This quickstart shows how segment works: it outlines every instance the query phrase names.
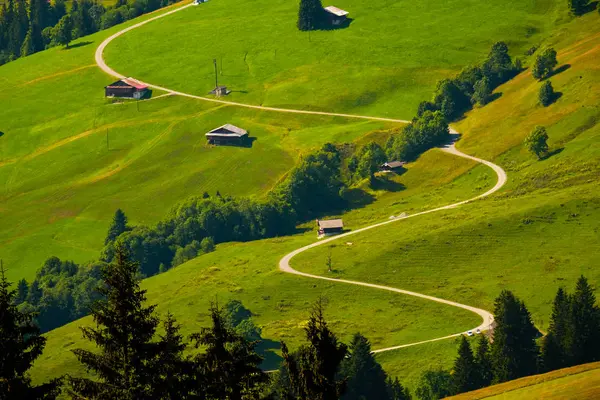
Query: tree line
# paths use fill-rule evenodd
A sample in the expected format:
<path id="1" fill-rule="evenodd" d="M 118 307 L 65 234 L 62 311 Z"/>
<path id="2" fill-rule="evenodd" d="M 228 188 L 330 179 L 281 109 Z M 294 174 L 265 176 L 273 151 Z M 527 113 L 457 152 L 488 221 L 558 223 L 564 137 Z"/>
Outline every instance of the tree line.
<path id="1" fill-rule="evenodd" d="M 146 292 L 139 287 L 139 265 L 131 258 L 126 247 L 116 244 L 114 262 L 101 268 L 101 281 L 97 288 L 97 297 L 90 309 L 95 325 L 81 328 L 83 338 L 95 344 L 97 350 L 76 349 L 72 351 L 84 369 L 93 373 L 93 379 L 67 375 L 39 385 L 33 385 L 27 371 L 43 351 L 46 341 L 35 324 L 32 312 L 19 310 L 15 303 L 17 293 L 6 279 L 4 269 L 0 269 L 0 391 L 6 399 L 54 399 L 62 392 L 74 399 L 200 399 L 210 400 L 291 399 L 332 399 L 355 400 L 370 398 L 382 400 L 407 400 L 411 395 L 399 382 L 388 377 L 371 353 L 370 342 L 363 336 L 356 333 L 350 346 L 341 343 L 326 323 L 322 301 L 316 302 L 305 330 L 307 343 L 292 353 L 282 341 L 283 363 L 279 373 L 270 375 L 260 369 L 262 358 L 256 349 L 260 339 L 260 330 L 251 322 L 251 313 L 238 301 L 229 302 L 224 309 L 213 303 L 210 308 L 211 324 L 186 338 L 180 333 L 180 326 L 170 312 L 162 321 L 156 316 L 155 305 L 146 305 Z"/>
<path id="2" fill-rule="evenodd" d="M 20 57 L 26 56 L 51 47 L 61 45 L 68 46 L 71 41 L 110 27 L 176 2 L 175 0 L 119 0 L 113 5 L 107 7 L 94 0 L 74 0 L 68 10 L 64 0 L 56 0 L 52 2 L 45 0 L 9 0 L 0 7 L 0 65 Z"/>
<path id="3" fill-rule="evenodd" d="M 570 295 L 563 288 L 559 288 L 553 303 L 552 314 L 547 335 L 542 336 L 533 324 L 530 313 L 522 300 L 518 299 L 511 291 L 503 290 L 495 301 L 494 313 L 495 319 L 491 342 L 484 333 L 477 339 L 477 346 L 473 349 L 470 342 L 465 336 L 461 337 L 458 348 L 458 353 L 451 371 L 438 370 L 428 371 L 423 375 L 416 391 L 417 397 L 422 400 L 437 399 L 474 390 L 488 386 L 535 374 L 600 360 L 600 309 L 597 304 L 594 293 L 586 278 L 582 276 L 578 279 L 574 293 Z"/>

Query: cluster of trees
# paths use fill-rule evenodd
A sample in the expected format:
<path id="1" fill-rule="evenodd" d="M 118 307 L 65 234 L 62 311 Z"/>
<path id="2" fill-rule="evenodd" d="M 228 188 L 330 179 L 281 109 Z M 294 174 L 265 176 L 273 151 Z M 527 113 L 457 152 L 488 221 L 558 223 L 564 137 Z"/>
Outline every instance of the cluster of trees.
<path id="1" fill-rule="evenodd" d="M 416 158 L 425 151 L 435 146 L 448 142 L 450 139 L 450 133 L 448 125 L 444 116 L 441 111 L 425 111 L 413 119 L 411 123 L 402 130 L 402 134 L 391 136 L 386 145 L 386 152 L 389 159 L 409 161 Z"/>
<path id="2" fill-rule="evenodd" d="M 534 374 L 600 360 L 600 309 L 596 304 L 594 293 L 586 278 L 582 276 L 578 280 L 574 294 L 570 296 L 563 288 L 559 288 L 554 301 L 552 315 L 548 334 L 543 337 L 541 348 L 537 343 L 540 334 L 535 327 L 525 304 L 509 291 L 503 291 L 496 300 L 494 310 L 496 325 L 493 331 L 493 340 L 491 344 L 483 334 L 479 338 L 474 352 L 465 336 L 461 337 L 456 358 L 451 372 L 440 370 L 427 372 L 422 378 L 415 395 L 423 400 L 436 399 L 477 389 Z"/>
<path id="3" fill-rule="evenodd" d="M 90 0 L 74 0 L 69 11 L 64 0 L 56 0 L 52 2 L 45 0 L 8 0 L 0 9 L 0 65 L 22 56 L 26 56 L 53 46 L 62 45 L 67 46 L 74 39 L 91 34 L 173 3 L 175 0 L 118 0 L 115 5 L 106 7 L 96 1 Z"/>
<path id="4" fill-rule="evenodd" d="M 357 150 L 349 159 L 347 165 L 350 175 L 350 179 L 361 179 L 368 178 L 372 181 L 374 178 L 375 174 L 379 169 L 381 165 L 387 161 L 387 156 L 383 148 L 377 143 L 372 141 Z"/>
<path id="5" fill-rule="evenodd" d="M 451 121 L 458 118 L 475 104 L 486 105 L 491 99 L 493 90 L 516 75 L 522 69 L 520 60 L 513 61 L 508 52 L 508 46 L 503 42 L 498 42 L 493 45 L 487 58 L 481 65 L 475 65 L 464 68 L 459 75 L 454 78 L 439 81 L 431 101 L 422 102 L 419 106 L 417 115 L 420 116 L 427 111 L 440 111 L 447 120 Z"/>
<path id="6" fill-rule="evenodd" d="M 96 326 L 82 328 L 83 337 L 95 344 L 95 350 L 77 349 L 72 351 L 84 368 L 94 374 L 94 379 L 66 376 L 38 386 L 32 384 L 27 372 L 43 351 L 45 340 L 33 322 L 32 314 L 17 310 L 15 303 L 16 291 L 11 290 L 2 268 L 0 278 L 0 334 L 3 339 L 0 343 L 0 392 L 8 398 L 55 399 L 63 388 L 72 399 L 191 399 L 248 400 L 252 399 L 355 400 L 370 398 L 385 400 L 405 400 L 411 397 L 399 381 L 390 379 L 373 357 L 368 340 L 357 333 L 349 348 L 338 340 L 325 321 L 321 301 L 316 304 L 305 331 L 308 343 L 292 354 L 283 343 L 284 363 L 279 374 L 272 378 L 259 367 L 263 360 L 256 350 L 261 331 L 252 323 L 251 314 L 240 302 L 232 301 L 223 309 L 213 304 L 210 309 L 211 325 L 191 335 L 185 340 L 174 317 L 169 312 L 163 320 L 161 334 L 158 328 L 161 322 L 156 315 L 154 305 L 147 306 L 145 291 L 139 287 L 138 265 L 130 257 L 126 248 L 118 244 L 115 249 L 114 263 L 101 269 L 102 282 L 97 288 L 99 299 L 94 302 L 90 310 Z"/>
<path id="7" fill-rule="evenodd" d="M 321 0 L 300 0 L 297 24 L 298 29 L 302 31 L 308 31 L 318 29 L 324 26 L 326 22 L 326 15 L 322 5 Z"/>

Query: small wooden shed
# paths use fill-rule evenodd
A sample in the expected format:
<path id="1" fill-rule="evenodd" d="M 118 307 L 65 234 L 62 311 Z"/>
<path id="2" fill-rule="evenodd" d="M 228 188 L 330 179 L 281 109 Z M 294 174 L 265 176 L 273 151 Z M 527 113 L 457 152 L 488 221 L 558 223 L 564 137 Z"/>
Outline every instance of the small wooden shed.
<path id="1" fill-rule="evenodd" d="M 329 6 L 324 8 L 324 10 L 327 14 L 329 18 L 331 24 L 335 26 L 341 25 L 343 23 L 347 20 L 347 15 L 350 13 L 346 11 L 338 8 L 334 6 Z"/>
<path id="2" fill-rule="evenodd" d="M 220 145 L 234 145 L 240 146 L 245 144 L 247 140 L 248 136 L 248 132 L 241 128 L 235 126 L 231 124 L 226 124 L 212 130 L 205 135 L 207 139 L 209 144 Z"/>
<path id="3" fill-rule="evenodd" d="M 343 223 L 342 219 L 334 219 L 332 220 L 317 220 L 318 232 L 319 236 L 328 236 L 338 234 L 343 232 Z"/>
<path id="4" fill-rule="evenodd" d="M 119 80 L 105 87 L 105 96 L 108 97 L 131 98 L 136 99 L 140 99 L 144 97 L 148 92 L 148 86 L 145 84 L 130 77 Z"/>
<path id="5" fill-rule="evenodd" d="M 383 164 L 380 166 L 380 170 L 383 171 L 389 172 L 397 170 L 403 168 L 406 163 L 401 161 L 390 161 L 392 162 L 387 162 Z"/>

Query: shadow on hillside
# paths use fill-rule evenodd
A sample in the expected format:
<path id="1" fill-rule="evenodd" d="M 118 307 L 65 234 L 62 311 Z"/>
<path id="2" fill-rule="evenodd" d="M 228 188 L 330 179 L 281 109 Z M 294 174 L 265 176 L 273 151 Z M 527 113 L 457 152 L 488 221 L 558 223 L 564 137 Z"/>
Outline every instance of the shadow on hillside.
<path id="1" fill-rule="evenodd" d="M 344 195 L 344 199 L 347 204 L 346 210 L 362 208 L 368 205 L 373 203 L 375 200 L 375 196 L 361 189 L 357 188 L 349 188 Z"/>
<path id="2" fill-rule="evenodd" d="M 503 93 L 501 92 L 495 92 L 497 93 L 492 93 L 492 95 L 490 97 L 488 104 L 502 97 Z"/>
<path id="3" fill-rule="evenodd" d="M 267 339 L 261 339 L 256 348 L 257 353 L 263 357 L 263 361 L 260 366 L 261 369 L 266 370 L 274 370 L 279 368 L 282 360 L 282 357 L 277 354 L 276 351 L 280 350 L 281 346 L 280 342 Z"/>
<path id="4" fill-rule="evenodd" d="M 598 6 L 599 1 L 593 1 L 595 2 L 590 2 L 585 8 L 583 14 L 586 14 L 590 12 L 595 11 Z"/>
<path id="5" fill-rule="evenodd" d="M 555 155 L 560 154 L 564 149 L 564 147 L 560 147 L 560 148 L 555 149 L 551 151 L 543 157 L 542 156 L 541 160 L 545 160 L 550 158 Z"/>
<path id="6" fill-rule="evenodd" d="M 569 64 L 565 64 L 561 66 L 553 71 L 551 75 L 546 79 L 548 79 L 561 73 L 569 69 L 572 66 Z"/>
<path id="7" fill-rule="evenodd" d="M 385 175 L 377 177 L 371 182 L 371 188 L 375 190 L 382 190 L 390 192 L 399 192 L 404 190 L 407 188 L 403 184 L 390 179 L 389 174 L 385 174 Z"/>
<path id="8" fill-rule="evenodd" d="M 70 44 L 68 48 L 68 49 L 72 49 L 82 47 L 94 43 L 91 41 L 82 41 L 84 42 L 79 42 L 74 44 Z"/>
<path id="9" fill-rule="evenodd" d="M 4 132 L 0 131 L 0 137 L 3 137 L 4 136 Z"/>

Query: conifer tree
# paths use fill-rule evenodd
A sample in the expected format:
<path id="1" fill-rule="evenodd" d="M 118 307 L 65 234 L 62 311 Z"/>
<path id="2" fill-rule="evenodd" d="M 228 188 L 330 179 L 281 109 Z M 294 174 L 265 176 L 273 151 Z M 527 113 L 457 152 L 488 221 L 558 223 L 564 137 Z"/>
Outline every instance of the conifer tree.
<path id="1" fill-rule="evenodd" d="M 17 0 L 13 7 L 13 15 L 11 19 L 11 25 L 9 33 L 9 46 L 8 51 L 15 57 L 19 57 L 22 44 L 26 36 L 29 26 L 29 19 L 25 0 Z"/>
<path id="2" fill-rule="evenodd" d="M 180 328 L 172 314 L 168 312 L 163 323 L 164 330 L 164 334 L 160 336 L 158 344 L 158 356 L 154 363 L 153 372 L 153 376 L 155 380 L 152 385 L 154 389 L 153 398 L 165 400 L 176 400 L 186 398 L 190 391 L 190 382 L 187 380 L 192 368 L 192 363 L 183 354 L 187 347 L 183 340 L 183 336 L 179 333 Z"/>
<path id="3" fill-rule="evenodd" d="M 28 295 L 29 287 L 27 281 L 24 279 L 20 279 L 17 285 L 17 290 L 15 300 L 16 304 L 18 304 L 22 303 L 26 301 Z"/>
<path id="4" fill-rule="evenodd" d="M 324 19 L 324 13 L 322 5 L 321 0 L 300 0 L 297 26 L 299 30 L 303 31 L 307 31 L 317 29 L 321 26 Z"/>
<path id="5" fill-rule="evenodd" d="M 69 377 L 70 391 L 74 398 L 140 400 L 152 398 L 153 366 L 158 353 L 158 345 L 151 342 L 158 323 L 157 318 L 153 315 L 155 306 L 145 306 L 145 290 L 140 289 L 138 279 L 138 264 L 132 261 L 125 247 L 117 243 L 114 262 L 102 270 L 103 285 L 96 289 L 102 297 L 91 306 L 91 314 L 96 324 L 96 328 L 88 327 L 82 328 L 83 336 L 97 345 L 101 352 L 97 353 L 82 349 L 77 349 L 73 351 L 78 360 L 90 371 L 94 372 L 98 380 Z"/>
<path id="6" fill-rule="evenodd" d="M 398 378 L 393 379 L 388 378 L 387 382 L 388 392 L 388 396 L 389 400 L 411 400 L 411 396 L 408 389 L 404 387 L 399 382 Z"/>
<path id="7" fill-rule="evenodd" d="M 36 52 L 32 36 L 32 26 L 30 26 L 29 30 L 28 30 L 22 45 L 20 51 L 21 56 L 24 57 L 32 54 Z"/>
<path id="8" fill-rule="evenodd" d="M 46 343 L 46 338 L 41 336 L 39 328 L 33 323 L 33 314 L 20 312 L 15 305 L 15 291 L 11 289 L 11 284 L 7 281 L 3 267 L 0 263 L 0 394 L 0 398 L 8 400 L 20 400 L 24 399 L 41 400 L 55 399 L 60 392 L 60 379 L 55 379 L 39 386 L 32 385 L 31 380 L 27 373 L 36 359 L 41 355 Z"/>
<path id="9" fill-rule="evenodd" d="M 475 353 L 475 362 L 477 373 L 477 384 L 478 388 L 485 387 L 489 386 L 492 381 L 492 364 L 490 356 L 489 339 L 484 335 L 480 335 L 476 352 Z"/>
<path id="10" fill-rule="evenodd" d="M 195 357 L 193 381 L 197 385 L 192 390 L 195 396 L 201 398 L 231 400 L 248 400 L 256 398 L 263 385 L 268 381 L 268 376 L 259 367 L 263 359 L 255 351 L 256 342 L 250 342 L 237 333 L 230 327 L 222 309 L 213 303 L 210 310 L 211 314 L 212 326 L 208 328 L 203 328 L 200 333 L 195 334 L 190 337 L 195 343 L 196 348 L 203 347 L 204 352 Z"/>
<path id="11" fill-rule="evenodd" d="M 338 342 L 336 335 L 329 329 L 324 317 L 322 299 L 320 299 L 313 308 L 308 324 L 305 330 L 309 344 L 301 346 L 296 353 L 290 354 L 286 345 L 282 341 L 282 353 L 284 361 L 284 365 L 290 380 L 290 385 L 296 399 L 307 400 L 337 400 L 345 391 L 345 380 L 339 378 L 338 374 L 341 363 L 348 351 L 346 345 Z"/>
<path id="12" fill-rule="evenodd" d="M 371 345 L 367 338 L 358 333 L 354 335 L 350 348 L 350 354 L 348 358 L 343 361 L 341 368 L 342 376 L 347 377 L 347 388 L 342 400 L 359 400 L 369 398 L 385 400 L 388 397 L 387 376 L 385 372 L 376 360 L 371 352 Z"/>
<path id="13" fill-rule="evenodd" d="M 470 345 L 465 336 L 461 336 L 458 352 L 458 356 L 455 360 L 452 376 L 454 394 L 457 394 L 473 390 L 477 388 L 477 373 L 475 360 Z"/>
<path id="14" fill-rule="evenodd" d="M 114 242 L 117 237 L 128 230 L 127 222 L 127 217 L 121 209 L 117 209 L 113 217 L 113 219 L 108 231 L 105 241 L 105 245 Z"/>
<path id="15" fill-rule="evenodd" d="M 529 313 L 523 302 L 519 301 L 511 291 L 503 290 L 495 302 L 495 316 L 496 326 L 494 330 L 494 340 L 491 346 L 491 354 L 493 374 L 493 383 L 500 383 L 535 373 L 537 366 L 538 350 L 535 340 L 538 332 L 533 324 Z"/>
<path id="16" fill-rule="evenodd" d="M 581 276 L 577 282 L 575 291 L 571 299 L 572 339 L 570 350 L 573 365 L 591 362 L 600 360 L 600 309 L 595 305 L 596 300 L 593 291 L 586 278 Z"/>
<path id="17" fill-rule="evenodd" d="M 572 335 L 571 304 L 570 297 L 563 288 L 559 288 L 554 300 L 551 319 L 547 335 L 544 338 L 542 348 L 542 362 L 544 370 L 549 371 L 565 367 L 570 364 L 570 350 L 572 339 Z"/>

